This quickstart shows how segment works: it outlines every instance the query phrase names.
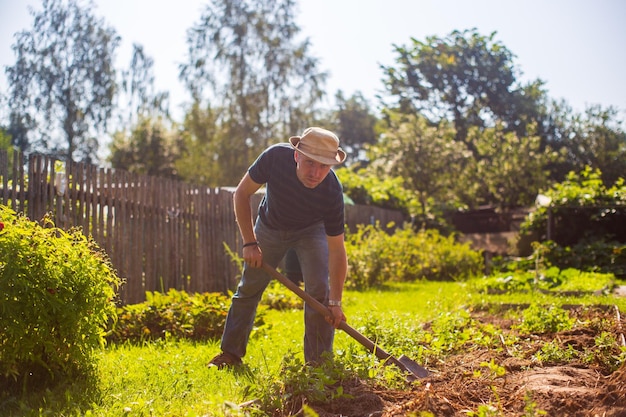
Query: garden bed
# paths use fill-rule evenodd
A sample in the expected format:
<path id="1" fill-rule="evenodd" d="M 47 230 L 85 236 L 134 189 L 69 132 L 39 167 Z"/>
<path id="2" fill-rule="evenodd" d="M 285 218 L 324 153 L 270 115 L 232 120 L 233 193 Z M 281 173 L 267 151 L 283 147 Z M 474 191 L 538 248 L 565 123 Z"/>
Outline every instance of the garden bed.
<path id="1" fill-rule="evenodd" d="M 604 347 L 607 355 L 619 354 L 623 340 L 623 320 L 617 309 L 573 308 L 569 311 L 579 323 L 589 324 L 572 330 L 549 334 L 534 334 L 520 337 L 514 348 L 503 345 L 502 349 L 487 349 L 471 343 L 461 353 L 448 357 L 440 363 L 430 365 L 431 375 L 419 381 L 406 391 L 390 390 L 355 379 L 345 382 L 343 388 L 348 396 L 324 405 L 309 405 L 320 417 L 339 416 L 379 416 L 383 417 L 417 415 L 427 411 L 436 416 L 466 416 L 481 410 L 483 415 L 541 415 L 542 411 L 550 415 L 587 416 L 626 416 L 626 365 L 612 371 L 607 364 L 586 363 L 582 360 L 541 362 L 532 358 L 548 343 L 558 344 L 559 348 L 583 352 L 598 348 L 599 331 L 595 328 L 600 323 L 615 336 L 618 345 Z M 480 311 L 472 314 L 474 318 L 502 329 L 503 339 L 513 330 L 512 321 L 503 314 Z M 489 365 L 504 368 L 502 376 L 491 372 Z"/>

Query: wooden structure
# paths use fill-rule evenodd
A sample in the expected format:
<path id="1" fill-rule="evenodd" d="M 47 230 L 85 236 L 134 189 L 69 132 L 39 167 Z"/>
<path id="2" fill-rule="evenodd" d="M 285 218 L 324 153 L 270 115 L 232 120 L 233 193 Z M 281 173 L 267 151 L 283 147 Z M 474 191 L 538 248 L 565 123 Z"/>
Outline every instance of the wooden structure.
<path id="1" fill-rule="evenodd" d="M 241 238 L 236 224 L 232 201 L 232 189 L 200 186 L 162 178 L 131 174 L 125 171 L 101 168 L 84 163 L 64 162 L 43 155 L 30 155 L 26 164 L 24 156 L 16 152 L 9 156 L 5 150 L 0 150 L 0 203 L 37 221 L 50 212 L 55 225 L 63 229 L 79 226 L 85 235 L 89 235 L 105 250 L 118 274 L 126 281 L 120 292 L 122 303 L 136 303 L 144 300 L 146 291 L 166 291 L 171 288 L 193 292 L 227 292 L 235 288 L 240 271 L 228 251 L 239 257 L 241 250 Z M 403 218 L 400 213 L 366 206 L 347 206 L 346 218 L 354 231 L 357 224 L 379 221 L 383 225 L 392 220 L 401 225 Z M 252 204 L 257 206 L 262 194 Z M 363 214 L 361 221 L 358 214 L 361 208 Z"/>

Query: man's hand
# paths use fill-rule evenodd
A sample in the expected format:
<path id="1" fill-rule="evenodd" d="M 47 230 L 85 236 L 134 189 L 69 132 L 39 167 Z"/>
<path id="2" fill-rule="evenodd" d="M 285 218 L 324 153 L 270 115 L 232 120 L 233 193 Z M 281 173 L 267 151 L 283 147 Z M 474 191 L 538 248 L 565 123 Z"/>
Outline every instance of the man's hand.
<path id="1" fill-rule="evenodd" d="M 263 259 L 262 252 L 258 244 L 256 245 L 250 246 L 243 248 L 243 259 L 250 267 L 255 268 L 260 268 L 263 263 Z"/>
<path id="2" fill-rule="evenodd" d="M 342 321 L 347 321 L 347 319 L 342 310 L 340 306 L 329 306 L 328 308 L 332 315 L 333 316 L 328 316 L 326 317 L 326 321 L 331 324 L 336 328 L 338 328 Z"/>

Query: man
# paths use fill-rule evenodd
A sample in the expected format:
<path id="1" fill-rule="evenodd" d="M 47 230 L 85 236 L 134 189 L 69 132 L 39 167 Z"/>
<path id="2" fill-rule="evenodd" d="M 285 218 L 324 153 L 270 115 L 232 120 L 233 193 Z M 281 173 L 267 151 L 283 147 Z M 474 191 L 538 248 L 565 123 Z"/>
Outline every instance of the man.
<path id="1" fill-rule="evenodd" d="M 261 267 L 263 263 L 276 267 L 287 251 L 293 248 L 299 261 L 306 292 L 328 307 L 332 316 L 325 317 L 305 304 L 304 319 L 305 323 L 304 350 L 305 362 L 318 364 L 324 352 L 332 352 L 334 331 L 346 318 L 340 306 L 347 269 L 347 260 L 344 242 L 344 208 L 342 187 L 331 167 L 345 161 L 346 154 L 339 146 L 339 138 L 329 130 L 310 126 L 299 136 L 290 137 L 289 143 L 276 144 L 266 149 L 250 167 L 238 185 L 234 194 L 234 205 L 236 218 L 244 244 L 243 248 L 244 270 L 236 292 L 233 296 L 221 342 L 222 352 L 212 359 L 208 365 L 220 368 L 242 364 L 260 298 L 271 278 Z M 265 183 L 267 191 L 259 206 L 257 220 L 253 227 L 250 198 Z"/>

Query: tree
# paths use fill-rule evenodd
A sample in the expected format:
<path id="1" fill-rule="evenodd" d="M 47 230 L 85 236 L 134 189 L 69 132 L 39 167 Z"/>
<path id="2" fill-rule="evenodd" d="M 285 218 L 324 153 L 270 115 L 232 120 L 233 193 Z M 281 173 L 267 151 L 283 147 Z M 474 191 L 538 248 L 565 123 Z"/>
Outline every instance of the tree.
<path id="1" fill-rule="evenodd" d="M 119 91 L 118 98 L 120 102 L 118 105 L 119 113 L 119 122 L 122 127 L 135 125 L 139 120 L 139 118 L 154 117 L 158 117 L 169 118 L 169 94 L 166 92 L 156 92 L 154 83 L 155 79 L 153 70 L 154 60 L 146 54 L 142 46 L 138 44 L 133 44 L 133 51 L 131 61 L 128 69 L 122 71 L 122 76 L 119 85 Z"/>
<path id="2" fill-rule="evenodd" d="M 613 107 L 589 106 L 583 114 L 576 113 L 563 102 L 554 107 L 553 115 L 555 135 L 552 143 L 553 147 L 560 150 L 566 156 L 557 164 L 553 164 L 551 177 L 557 181 L 563 181 L 570 171 L 578 172 L 588 167 L 601 171 L 605 184 L 611 184 L 626 173 L 626 133 L 622 126 L 622 121 L 617 119 L 618 113 Z"/>
<path id="3" fill-rule="evenodd" d="M 34 22 L 32 29 L 17 33 L 13 49 L 16 55 L 16 63 L 6 68 L 10 93 L 10 132 L 14 139 L 14 143 L 24 150 L 32 147 L 72 159 L 91 161 L 97 158 L 98 134 L 104 132 L 111 114 L 116 86 L 113 57 L 120 40 L 115 31 L 93 15 L 94 4 L 90 1 L 86 3 L 75 0 L 43 0 L 43 10 L 36 12 L 31 9 Z"/>
<path id="4" fill-rule="evenodd" d="M 180 140 L 177 132 L 168 130 L 161 119 L 141 118 L 129 137 L 123 131 L 115 132 L 110 149 L 109 161 L 113 168 L 123 169 L 133 173 L 164 177 L 172 179 L 179 179 L 174 165 L 179 156 Z"/>
<path id="5" fill-rule="evenodd" d="M 228 146 L 233 142 L 226 140 L 227 135 L 219 125 L 220 109 L 207 108 L 202 110 L 197 102 L 195 103 L 185 117 L 183 129 L 183 149 L 180 157 L 176 162 L 176 168 L 182 179 L 193 183 L 214 186 L 236 185 L 243 173 L 239 171 L 242 161 L 227 160 L 226 158 L 239 157 L 244 158 L 248 155 L 244 152 L 232 152 L 221 148 L 221 146 Z"/>
<path id="6" fill-rule="evenodd" d="M 376 116 L 372 114 L 368 103 L 361 93 L 358 92 L 347 99 L 343 95 L 341 91 L 336 94 L 337 109 L 332 114 L 332 120 L 328 126 L 338 134 L 341 141 L 341 146 L 347 151 L 348 157 L 346 164 L 348 165 L 365 159 L 365 145 L 376 143 L 377 137 L 376 127 L 378 120 Z"/>
<path id="7" fill-rule="evenodd" d="M 205 107 L 220 108 L 220 118 L 217 122 L 224 134 L 221 138 L 230 143 L 221 145 L 222 151 L 243 154 L 244 158 L 220 153 L 220 161 L 223 157 L 226 162 L 235 161 L 240 165 L 232 167 L 241 175 L 259 151 L 269 144 L 285 140 L 288 136 L 301 131 L 310 124 L 316 105 L 323 95 L 321 87 L 327 76 L 317 70 L 317 60 L 309 55 L 309 41 L 305 40 L 299 43 L 295 40 L 300 30 L 294 22 L 294 0 L 210 0 L 197 23 L 187 33 L 188 54 L 187 62 L 180 67 L 180 76 L 196 102 L 203 108 L 207 100 L 214 104 Z"/>
<path id="8" fill-rule="evenodd" d="M 381 177 L 400 177 L 404 179 L 404 186 L 417 196 L 419 207 L 416 214 L 425 218 L 431 217 L 444 206 L 451 207 L 458 205 L 459 200 L 454 191 L 463 177 L 461 173 L 471 155 L 462 144 L 454 140 L 455 131 L 445 120 L 438 126 L 431 126 L 424 117 L 393 112 L 389 112 L 386 119 L 388 126 L 378 143 L 367 150 L 371 163 L 367 169 Z"/>
<path id="9" fill-rule="evenodd" d="M 465 187 L 457 188 L 457 194 L 466 198 L 464 202 L 471 207 L 482 205 L 489 205 L 496 206 L 503 210 L 513 207 L 527 206 L 533 203 L 539 191 L 550 183 L 547 167 L 558 159 L 559 155 L 553 151 L 541 149 L 541 139 L 537 136 L 519 137 L 513 132 L 506 132 L 499 124 L 494 128 L 480 129 L 475 127 L 470 129 L 469 138 L 475 144 L 480 157 L 465 172 L 466 179 L 462 184 L 466 184 L 468 180 L 478 185 L 478 190 L 469 195 L 464 192 Z"/>
<path id="10" fill-rule="evenodd" d="M 541 104 L 546 92 L 541 89 L 543 82 L 538 80 L 525 86 L 519 86 L 516 81 L 516 71 L 513 65 L 513 54 L 500 42 L 495 41 L 495 32 L 488 37 L 467 30 L 462 32 L 454 31 L 447 38 L 428 37 L 425 43 L 413 38 L 411 47 L 396 46 L 397 66 L 384 67 L 386 88 L 395 102 L 392 106 L 404 112 L 424 114 L 434 125 L 444 119 L 453 121 L 457 140 L 464 143 L 475 154 L 477 149 L 468 139 L 468 132 L 471 126 L 482 127 L 493 126 L 499 121 L 507 131 L 514 131 L 521 136 L 527 135 L 526 127 L 533 124 L 542 124 L 544 115 Z"/>

